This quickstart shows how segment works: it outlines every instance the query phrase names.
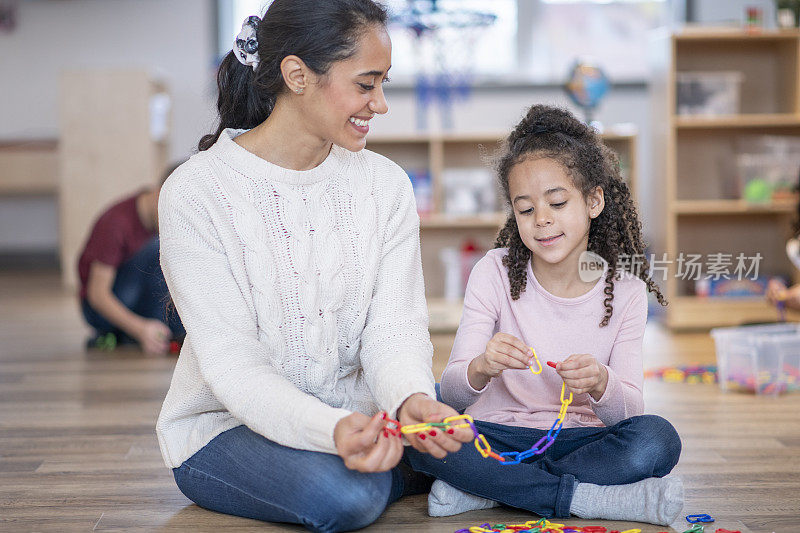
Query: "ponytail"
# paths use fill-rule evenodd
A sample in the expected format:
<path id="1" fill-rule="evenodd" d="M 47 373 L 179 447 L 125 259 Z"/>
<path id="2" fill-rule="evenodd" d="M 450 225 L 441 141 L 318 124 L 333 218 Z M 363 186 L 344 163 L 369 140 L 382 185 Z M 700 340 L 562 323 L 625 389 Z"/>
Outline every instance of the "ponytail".
<path id="1" fill-rule="evenodd" d="M 220 65 L 217 75 L 217 83 L 219 91 L 217 103 L 220 118 L 218 128 L 214 133 L 203 136 L 199 142 L 198 149 L 202 151 L 207 150 L 217 141 L 223 130 L 227 128 L 246 129 L 253 128 L 268 118 L 275 104 L 275 96 L 264 90 L 258 88 L 254 82 L 255 75 L 252 68 L 241 63 L 231 50 L 224 58 Z"/>

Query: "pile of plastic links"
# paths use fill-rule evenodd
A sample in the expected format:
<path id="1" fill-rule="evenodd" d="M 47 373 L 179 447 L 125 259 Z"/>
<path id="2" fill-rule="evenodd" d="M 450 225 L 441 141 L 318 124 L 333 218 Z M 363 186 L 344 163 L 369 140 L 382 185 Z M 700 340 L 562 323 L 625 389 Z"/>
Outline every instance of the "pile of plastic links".
<path id="1" fill-rule="evenodd" d="M 608 530 L 604 527 L 600 526 L 568 526 L 551 522 L 544 518 L 537 521 L 529 521 L 522 524 L 497 524 L 492 526 L 488 523 L 463 529 L 459 529 L 454 533 L 641 533 L 641 529 L 630 529 L 622 532 L 615 530 Z"/>
<path id="2" fill-rule="evenodd" d="M 497 453 L 492 450 L 484 435 L 478 432 L 473 419 L 470 415 L 459 415 L 446 418 L 440 423 L 423 423 L 399 427 L 399 422 L 390 419 L 386 420 L 386 431 L 396 435 L 398 430 L 404 434 L 424 432 L 431 428 L 471 428 L 475 438 L 474 443 L 477 450 L 485 459 L 491 457 L 497 460 L 503 465 L 516 465 L 535 455 L 541 454 L 552 445 L 562 428 L 563 421 L 569 406 L 573 400 L 573 396 L 570 392 L 568 399 L 564 397 L 566 384 L 562 383 L 560 398 L 561 406 L 557 419 L 547 433 L 528 450 L 521 452 L 516 451 Z M 542 367 L 534 350 L 531 348 L 535 360 L 538 365 L 538 371 L 534 371 L 531 365 L 530 371 L 539 375 L 542 371 Z"/>
<path id="3" fill-rule="evenodd" d="M 487 523 L 477 526 L 456 530 L 455 533 L 641 533 L 641 529 L 629 529 L 624 531 L 610 530 L 602 526 L 570 526 L 551 522 L 543 518 L 537 521 L 529 521 L 522 524 L 501 524 L 491 525 Z M 693 527 L 682 533 L 704 533 L 704 526 L 698 521 L 689 520 Z M 735 531 L 719 528 L 714 533 L 740 533 L 739 531 Z M 711 520 L 701 520 L 706 523 L 715 521 Z"/>
<path id="4" fill-rule="evenodd" d="M 666 382 L 686 382 L 692 384 L 698 383 L 711 384 L 717 382 L 717 369 L 716 365 L 702 365 L 697 364 L 693 365 L 674 367 L 664 367 L 645 371 L 644 375 L 646 379 L 660 379 Z"/>
<path id="5" fill-rule="evenodd" d="M 684 531 L 683 533 L 704 533 L 706 527 L 699 523 L 695 523 L 692 527 Z M 722 528 L 717 528 L 714 533 L 742 533 L 738 530 L 730 530 Z"/>

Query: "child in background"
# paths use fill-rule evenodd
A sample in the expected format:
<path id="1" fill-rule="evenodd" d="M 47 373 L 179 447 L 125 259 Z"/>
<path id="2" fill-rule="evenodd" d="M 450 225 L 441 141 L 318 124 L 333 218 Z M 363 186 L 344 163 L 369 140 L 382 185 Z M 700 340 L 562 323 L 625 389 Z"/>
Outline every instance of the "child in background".
<path id="1" fill-rule="evenodd" d="M 788 308 L 794 310 L 800 310 L 800 283 L 787 287 L 783 280 L 776 278 L 772 278 L 768 284 L 766 294 L 767 301 L 771 304 L 777 306 L 781 312 L 781 316 L 784 317 L 783 309 Z M 794 223 L 794 237 L 788 240 L 786 244 L 786 254 L 796 269 L 800 269 L 800 241 L 797 236 L 800 235 L 800 204 L 798 204 L 798 212 L 797 219 Z"/>
<path id="2" fill-rule="evenodd" d="M 533 106 L 508 139 L 506 152 L 499 162 L 499 178 L 512 210 L 495 246 L 473 269 L 467 286 L 462 319 L 441 384 L 442 401 L 472 416 L 494 451 L 525 451 L 542 438 L 559 415 L 562 381 L 574 396 L 557 439 L 545 452 L 514 466 L 504 466 L 466 447 L 442 461 L 414 452 L 410 458 L 414 469 L 437 477 L 429 498 L 429 513 L 437 517 L 503 504 L 528 510 L 544 517 L 629 520 L 667 525 L 678 516 L 683 504 L 683 485 L 678 477 L 665 477 L 678 462 L 682 442 L 672 425 L 661 417 L 643 414 L 642 340 L 647 316 L 647 289 L 665 304 L 660 292 L 645 270 L 636 274 L 624 259 L 644 252 L 640 223 L 628 189 L 620 177 L 616 156 L 602 144 L 594 131 L 564 110 L 540 105 Z M 587 249 L 608 262 L 591 277 L 578 266 Z M 533 363 L 532 346 L 541 361 L 557 361 L 555 371 L 547 365 L 539 376 L 527 369 Z"/>
<path id="3" fill-rule="evenodd" d="M 96 336 L 87 343 L 87 347 L 92 348 L 99 339 L 111 333 L 121 343 L 137 342 L 144 352 L 152 354 L 167 354 L 171 338 L 181 338 L 185 332 L 176 312 L 167 312 L 169 295 L 159 261 L 158 217 L 157 208 L 160 186 L 179 164 L 174 164 L 167 169 L 158 186 L 143 189 L 119 201 L 100 215 L 91 231 L 78 262 L 81 308 L 86 322 L 95 330 Z"/>

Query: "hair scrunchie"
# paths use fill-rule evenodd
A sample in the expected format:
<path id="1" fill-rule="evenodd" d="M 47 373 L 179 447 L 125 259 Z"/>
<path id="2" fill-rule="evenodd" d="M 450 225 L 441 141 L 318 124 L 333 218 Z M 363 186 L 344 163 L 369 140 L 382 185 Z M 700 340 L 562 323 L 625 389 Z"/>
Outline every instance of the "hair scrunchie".
<path id="1" fill-rule="evenodd" d="M 241 30 L 234 40 L 233 52 L 236 57 L 243 65 L 252 67 L 254 71 L 259 64 L 258 45 L 256 34 L 257 29 L 261 19 L 257 16 L 249 16 L 244 21 L 242 25 Z"/>

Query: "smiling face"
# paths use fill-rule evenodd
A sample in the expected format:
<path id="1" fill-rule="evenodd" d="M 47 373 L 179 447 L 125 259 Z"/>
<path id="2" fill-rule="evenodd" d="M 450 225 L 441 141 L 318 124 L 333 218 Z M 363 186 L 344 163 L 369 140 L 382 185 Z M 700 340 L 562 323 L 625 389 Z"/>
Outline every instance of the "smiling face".
<path id="1" fill-rule="evenodd" d="M 514 165 L 509 172 L 509 190 L 512 206 L 521 238 L 534 257 L 534 265 L 541 261 L 550 266 L 574 265 L 577 270 L 580 254 L 587 249 L 589 231 L 591 219 L 597 217 L 603 209 L 603 190 L 598 187 L 586 198 L 576 186 L 564 165 L 552 158 L 531 156 Z"/>
<path id="2" fill-rule="evenodd" d="M 385 27 L 381 25 L 372 25 L 365 30 L 358 42 L 355 55 L 345 60 L 335 62 L 324 76 L 320 77 L 312 84 L 314 96 L 307 99 L 309 103 L 304 111 L 309 124 L 316 124 L 316 133 L 324 139 L 352 151 L 359 151 L 366 146 L 366 136 L 369 131 L 369 121 L 377 114 L 384 114 L 389 110 L 384 94 L 382 84 L 388 80 L 387 75 L 391 65 L 391 42 Z"/>

